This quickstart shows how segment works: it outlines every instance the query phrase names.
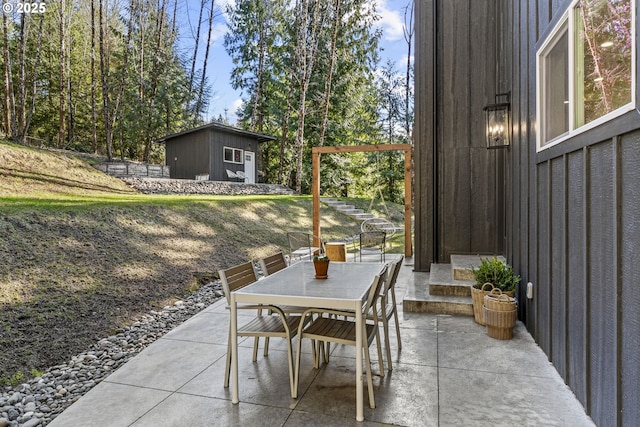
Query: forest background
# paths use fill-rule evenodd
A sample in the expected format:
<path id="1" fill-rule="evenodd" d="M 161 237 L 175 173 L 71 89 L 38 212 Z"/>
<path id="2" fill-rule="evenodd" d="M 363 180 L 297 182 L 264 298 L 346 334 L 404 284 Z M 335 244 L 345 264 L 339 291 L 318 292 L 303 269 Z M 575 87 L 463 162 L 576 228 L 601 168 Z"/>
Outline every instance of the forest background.
<path id="1" fill-rule="evenodd" d="M 211 91 L 207 68 L 215 15 L 222 12 L 215 0 L 197 0 L 199 11 L 192 49 L 185 48 L 179 14 L 184 0 L 62 0 L 44 2 L 39 9 L 24 13 L 2 9 L 2 69 L 0 134 L 24 144 L 61 148 L 107 155 L 107 160 L 129 160 L 164 164 L 164 145 L 154 143 L 158 138 L 204 124 Z M 214 120 L 278 138 L 261 146 L 260 181 L 288 185 L 302 194 L 310 188 L 311 150 L 312 146 L 393 143 L 410 143 L 413 120 L 413 78 L 411 64 L 413 13 L 410 0 L 405 12 L 406 69 L 398 70 L 392 61 L 381 64 L 379 17 L 375 1 L 359 0 L 239 0 L 223 5 L 229 30 L 223 43 L 234 64 L 228 84 L 243 94 L 237 123 L 226 123 L 227 118 L 220 116 Z M 401 201 L 403 192 L 403 153 L 387 153 L 323 156 L 323 187 L 352 196 L 367 195 L 378 188 L 387 200 Z"/>

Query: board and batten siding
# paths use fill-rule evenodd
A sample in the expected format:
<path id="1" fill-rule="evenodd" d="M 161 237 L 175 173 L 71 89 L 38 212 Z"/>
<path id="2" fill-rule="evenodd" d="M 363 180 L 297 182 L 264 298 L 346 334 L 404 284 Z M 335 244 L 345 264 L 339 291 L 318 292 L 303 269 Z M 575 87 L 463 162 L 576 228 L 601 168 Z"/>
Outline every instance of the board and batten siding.
<path id="1" fill-rule="evenodd" d="M 542 152 L 536 152 L 536 80 L 536 50 L 569 5 L 569 1 L 520 1 L 510 4 L 513 73 L 514 153 L 519 160 L 512 163 L 513 187 L 508 201 L 507 257 L 524 278 L 534 284 L 534 300 L 526 300 L 520 291 L 527 327 L 598 426 L 636 426 L 640 417 L 640 278 L 640 117 L 635 110 Z"/>
<path id="2" fill-rule="evenodd" d="M 567 0 L 519 0 L 511 1 L 457 0 L 416 0 L 415 127 L 416 189 L 416 270 L 426 270 L 430 262 L 440 260 L 453 248 L 463 248 L 466 234 L 471 252 L 482 250 L 467 223 L 456 212 L 477 186 L 478 171 L 454 173 L 455 168 L 472 167 L 478 111 L 481 95 L 473 92 L 482 86 L 487 94 L 510 90 L 513 133 L 511 148 L 502 151 L 504 172 L 495 176 L 496 189 L 505 180 L 504 255 L 526 282 L 533 282 L 534 298 L 527 300 L 524 286 L 519 287 L 519 317 L 598 426 L 637 426 L 640 419 L 640 233 L 640 116 L 636 109 L 541 152 L 536 152 L 536 51 L 571 2 Z M 481 29 L 489 30 L 495 24 L 496 44 L 491 46 Z M 487 16 L 493 4 L 496 8 L 494 17 Z M 640 58 L 636 35 L 636 62 Z M 636 0 L 636 25 L 640 7 Z M 499 225 L 490 230 L 499 233 Z M 478 20 L 486 19 L 485 27 Z"/>
<path id="3" fill-rule="evenodd" d="M 495 94 L 507 91 L 504 77 L 496 77 L 498 47 L 496 37 L 498 27 L 496 23 L 497 7 L 503 0 L 469 0 L 431 1 L 426 0 L 416 2 L 416 51 L 416 109 L 415 130 L 416 166 L 416 210 L 420 210 L 421 216 L 416 217 L 416 270 L 428 271 L 432 262 L 449 262 L 450 254 L 501 254 L 504 250 L 505 212 L 504 197 L 505 150 L 486 150 L 483 106 L 495 103 Z"/>

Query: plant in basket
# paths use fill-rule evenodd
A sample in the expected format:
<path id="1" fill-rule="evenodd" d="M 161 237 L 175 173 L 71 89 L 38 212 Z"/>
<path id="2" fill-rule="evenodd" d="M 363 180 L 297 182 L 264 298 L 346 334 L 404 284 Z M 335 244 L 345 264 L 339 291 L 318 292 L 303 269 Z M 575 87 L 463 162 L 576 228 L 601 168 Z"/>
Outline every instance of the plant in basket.
<path id="1" fill-rule="evenodd" d="M 492 259 L 481 259 L 481 264 L 477 269 L 472 267 L 472 269 L 476 283 L 473 288 L 481 289 L 485 283 L 489 283 L 504 293 L 511 294 L 510 296 L 514 296 L 516 287 L 521 279 L 519 275 L 514 274 L 512 267 L 501 261 L 496 256 Z"/>
<path id="2" fill-rule="evenodd" d="M 471 268 L 476 282 L 471 288 L 474 316 L 475 321 L 481 325 L 485 325 L 482 308 L 484 304 L 484 297 L 488 294 L 495 288 L 512 297 L 515 295 L 515 288 L 521 279 L 519 275 L 514 274 L 512 267 L 495 257 L 492 259 L 481 259 L 481 265 L 477 268 Z"/>

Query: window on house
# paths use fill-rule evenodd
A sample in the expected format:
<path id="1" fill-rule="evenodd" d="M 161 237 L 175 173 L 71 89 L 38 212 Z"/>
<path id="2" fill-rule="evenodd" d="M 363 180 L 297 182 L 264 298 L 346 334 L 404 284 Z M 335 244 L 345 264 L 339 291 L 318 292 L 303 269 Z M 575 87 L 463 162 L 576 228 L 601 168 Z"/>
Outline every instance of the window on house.
<path id="1" fill-rule="evenodd" d="M 224 147 L 224 162 L 242 164 L 244 157 L 244 150 L 236 148 L 228 147 Z"/>
<path id="2" fill-rule="evenodd" d="M 538 149 L 543 149 L 556 144 L 575 134 L 593 127 L 634 108 L 634 90 L 635 80 L 634 57 L 635 28 L 633 24 L 634 4 L 632 0 L 575 0 L 537 53 L 538 67 Z"/>

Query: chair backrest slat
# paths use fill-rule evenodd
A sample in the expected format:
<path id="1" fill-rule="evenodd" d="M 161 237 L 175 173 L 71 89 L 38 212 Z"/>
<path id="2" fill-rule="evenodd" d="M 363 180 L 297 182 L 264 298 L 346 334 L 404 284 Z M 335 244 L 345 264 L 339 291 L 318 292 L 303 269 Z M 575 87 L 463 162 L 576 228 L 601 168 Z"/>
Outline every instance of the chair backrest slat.
<path id="1" fill-rule="evenodd" d="M 392 262 L 388 270 L 388 275 L 383 292 L 382 293 L 386 295 L 395 285 L 404 257 L 402 254 L 399 259 L 399 260 Z"/>
<path id="2" fill-rule="evenodd" d="M 230 303 L 230 292 L 234 291 L 257 281 L 258 279 L 255 269 L 252 262 L 247 262 L 224 270 L 220 270 L 219 273 L 223 286 L 223 290 L 228 303 Z"/>
<path id="3" fill-rule="evenodd" d="M 364 307 L 363 313 L 368 313 L 371 307 L 375 305 L 381 289 L 387 279 L 387 267 L 385 264 L 375 277 L 373 282 L 368 296 L 367 301 Z"/>
<path id="4" fill-rule="evenodd" d="M 261 269 L 264 276 L 267 276 L 272 274 L 287 267 L 287 264 L 283 252 L 279 252 L 275 254 L 264 258 L 260 260 Z"/>

